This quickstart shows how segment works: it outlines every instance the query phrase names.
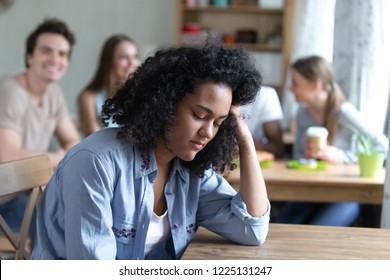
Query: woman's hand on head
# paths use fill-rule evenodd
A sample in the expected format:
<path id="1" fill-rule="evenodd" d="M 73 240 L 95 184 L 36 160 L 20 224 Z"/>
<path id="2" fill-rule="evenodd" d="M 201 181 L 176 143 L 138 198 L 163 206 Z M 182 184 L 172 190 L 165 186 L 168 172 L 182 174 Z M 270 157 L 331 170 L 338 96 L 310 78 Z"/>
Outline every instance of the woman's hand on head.
<path id="1" fill-rule="evenodd" d="M 245 120 L 245 115 L 240 112 L 240 106 L 236 105 L 232 105 L 230 109 L 230 115 L 233 120 L 234 123 L 236 128 L 236 134 L 240 142 L 248 137 L 252 138 L 251 132 L 250 131 Z"/>
<path id="2" fill-rule="evenodd" d="M 245 120 L 245 116 L 241 114 L 239 106 L 231 106 L 229 119 L 230 117 L 235 126 L 237 140 L 239 149 L 240 163 L 240 186 L 239 191 L 243 200 L 246 204 L 248 213 L 254 217 L 260 217 L 266 213 L 268 208 L 268 198 L 263 176 L 260 168 L 258 155 L 255 146 L 252 136 Z"/>

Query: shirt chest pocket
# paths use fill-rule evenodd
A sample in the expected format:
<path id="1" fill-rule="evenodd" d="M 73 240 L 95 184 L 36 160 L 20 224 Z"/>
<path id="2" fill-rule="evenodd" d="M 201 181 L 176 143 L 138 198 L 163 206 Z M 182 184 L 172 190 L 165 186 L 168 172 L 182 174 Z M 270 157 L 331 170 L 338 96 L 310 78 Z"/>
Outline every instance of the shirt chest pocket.
<path id="1" fill-rule="evenodd" d="M 117 247 L 117 258 L 122 259 L 131 259 L 132 257 L 135 242 L 137 233 L 136 230 L 136 224 L 128 221 L 120 220 L 114 220 L 114 224 L 112 228 L 113 233 L 116 239 Z"/>

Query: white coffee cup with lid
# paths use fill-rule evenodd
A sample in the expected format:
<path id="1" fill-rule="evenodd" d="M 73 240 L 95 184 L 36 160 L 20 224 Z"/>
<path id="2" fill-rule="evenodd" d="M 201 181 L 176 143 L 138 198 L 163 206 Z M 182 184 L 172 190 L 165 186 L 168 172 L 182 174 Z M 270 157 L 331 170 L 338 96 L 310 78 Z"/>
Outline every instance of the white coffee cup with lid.
<path id="1" fill-rule="evenodd" d="M 312 126 L 307 129 L 306 134 L 307 141 L 310 143 L 313 149 L 313 153 L 317 155 L 318 151 L 325 147 L 327 143 L 328 131 L 325 127 L 317 126 Z"/>

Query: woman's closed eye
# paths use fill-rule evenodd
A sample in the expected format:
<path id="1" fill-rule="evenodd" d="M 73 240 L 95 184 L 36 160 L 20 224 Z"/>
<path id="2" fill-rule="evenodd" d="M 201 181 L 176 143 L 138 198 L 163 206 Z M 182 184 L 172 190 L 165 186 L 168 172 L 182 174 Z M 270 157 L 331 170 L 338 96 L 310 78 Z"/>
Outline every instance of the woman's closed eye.
<path id="1" fill-rule="evenodd" d="M 223 124 L 223 120 L 219 122 L 214 122 L 214 126 L 218 127 L 218 128 Z"/>
<path id="2" fill-rule="evenodd" d="M 205 119 L 205 116 L 201 116 L 197 114 L 194 112 L 193 111 L 193 115 L 195 119 L 197 119 L 201 120 Z"/>
<path id="3" fill-rule="evenodd" d="M 202 116 L 204 115 L 199 115 L 194 112 L 193 115 L 195 119 L 199 120 L 203 120 L 207 121 L 211 119 L 210 118 L 208 115 Z M 222 124 L 224 120 L 225 119 L 223 119 L 218 122 L 214 121 L 213 124 L 214 126 L 219 128 Z"/>

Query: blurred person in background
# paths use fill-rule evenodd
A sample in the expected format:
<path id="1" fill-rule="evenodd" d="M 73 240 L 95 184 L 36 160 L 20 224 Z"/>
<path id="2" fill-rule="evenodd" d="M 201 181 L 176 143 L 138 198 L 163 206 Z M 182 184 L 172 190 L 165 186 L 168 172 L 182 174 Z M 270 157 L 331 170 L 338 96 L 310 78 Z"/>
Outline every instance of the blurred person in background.
<path id="1" fill-rule="evenodd" d="M 124 34 L 114 34 L 106 40 L 102 48 L 97 68 L 93 77 L 89 83 L 79 95 L 78 101 L 79 113 L 81 129 L 84 135 L 87 136 L 102 128 L 102 122 L 100 118 L 102 107 L 107 98 L 112 98 L 116 90 L 127 78 L 135 72 L 140 64 L 138 49 L 133 39 Z M 108 126 L 115 126 L 112 122 L 108 122 Z"/>
<path id="2" fill-rule="evenodd" d="M 359 162 L 356 148 L 356 133 L 368 134 L 374 141 L 377 149 L 387 154 L 388 140 L 383 133 L 372 131 L 361 114 L 346 98 L 334 80 L 332 65 L 321 56 L 307 56 L 299 59 L 292 63 L 292 79 L 291 90 L 294 94 L 297 102 L 300 103 L 297 113 L 296 122 L 296 138 L 293 148 L 293 157 L 297 159 L 308 158 L 320 160 L 333 164 L 351 164 Z M 282 208 L 275 221 L 281 223 L 312 224 L 318 225 L 349 226 L 353 224 L 359 216 L 360 210 L 360 204 L 356 202 L 322 203 L 298 203 L 288 202 Z M 314 148 L 306 138 L 307 129 L 313 126 L 325 127 L 328 132 L 327 143 L 322 149 L 314 152 Z"/>
<path id="3" fill-rule="evenodd" d="M 284 145 L 282 135 L 282 131 L 280 122 L 283 118 L 283 114 L 278 95 L 274 88 L 267 86 L 262 86 L 254 102 L 241 107 L 241 111 L 244 115 L 246 121 L 254 139 L 256 149 L 258 152 L 260 162 L 261 161 L 273 160 L 275 158 L 282 158 L 284 155 Z"/>
<path id="4" fill-rule="evenodd" d="M 76 127 L 70 116 L 63 94 L 57 82 L 66 73 L 71 53 L 75 40 L 74 36 L 65 23 L 56 19 L 49 19 L 42 22 L 28 37 L 26 43 L 25 61 L 26 71 L 18 75 L 0 78 L 0 162 L 5 162 L 45 153 L 49 156 L 54 168 L 55 168 L 67 150 L 81 140 Z M 19 228 L 25 207 L 26 197 L 22 195 L 0 205 L 0 211 L 9 224 L 15 229 Z M 48 152 L 50 142 L 53 136 L 56 136 L 61 147 L 57 151 Z"/>

